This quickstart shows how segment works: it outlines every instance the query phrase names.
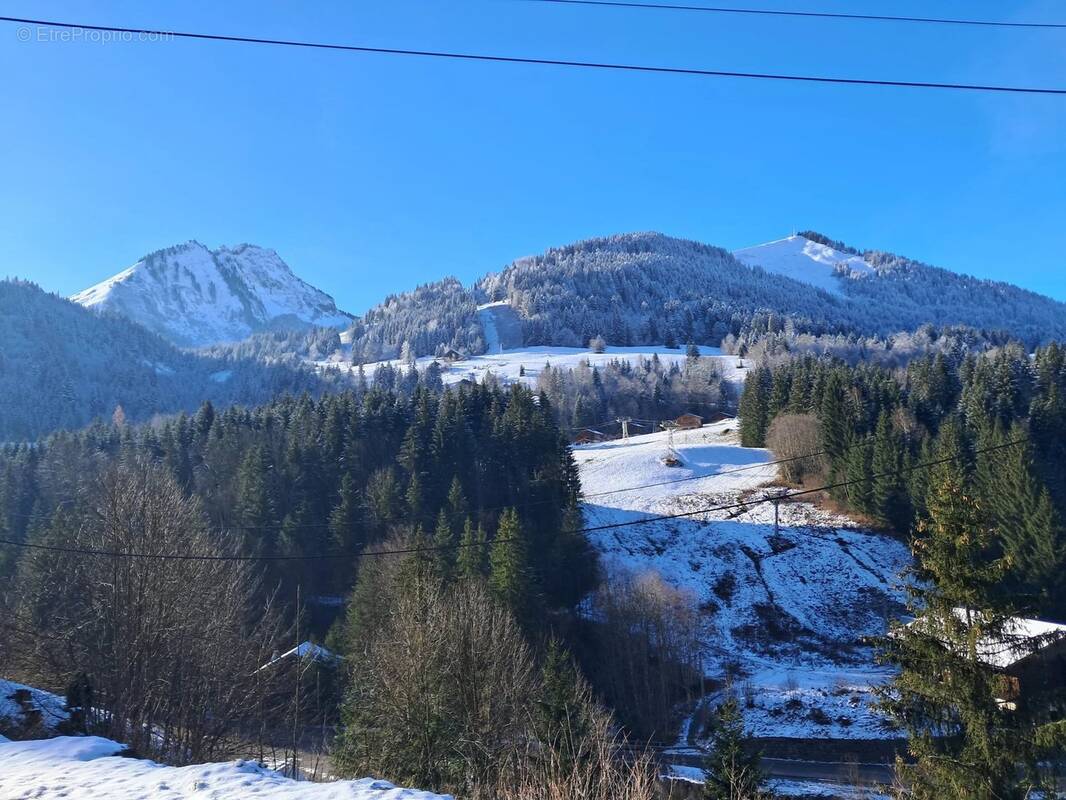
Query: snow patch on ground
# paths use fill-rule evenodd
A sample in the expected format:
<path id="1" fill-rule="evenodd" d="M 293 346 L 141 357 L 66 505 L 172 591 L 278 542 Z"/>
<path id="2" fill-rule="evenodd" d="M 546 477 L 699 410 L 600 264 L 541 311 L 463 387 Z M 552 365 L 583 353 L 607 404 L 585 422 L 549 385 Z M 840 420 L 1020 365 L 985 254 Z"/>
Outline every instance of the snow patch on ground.
<path id="1" fill-rule="evenodd" d="M 872 274 L 876 271 L 861 257 L 841 252 L 822 244 L 795 235 L 783 239 L 735 251 L 732 255 L 747 265 L 760 267 L 766 271 L 795 279 L 836 295 L 843 295 L 842 276 Z"/>
<path id="2" fill-rule="evenodd" d="M 889 681 L 893 673 L 876 665 L 865 638 L 884 633 L 886 617 L 900 610 L 905 597 L 899 575 L 909 561 L 909 551 L 900 541 L 864 530 L 847 519 L 797 501 L 780 505 L 779 530 L 775 535 L 773 504 L 766 503 L 590 533 L 606 564 L 633 572 L 656 571 L 671 585 L 688 592 L 702 612 L 705 674 L 720 681 L 729 677 L 741 701 L 748 729 L 753 735 L 813 738 L 884 738 L 896 735 L 871 707 L 874 687 Z M 734 420 L 726 420 L 697 430 L 675 433 L 673 443 L 682 465 L 668 468 L 662 461 L 669 440 L 666 432 L 574 447 L 585 496 L 586 525 L 597 526 L 744 502 L 765 496 L 761 488 L 777 475 L 769 451 L 739 447 Z M 704 699 L 710 705 L 722 699 L 719 695 Z M 662 485 L 616 491 L 656 483 Z"/>
<path id="3" fill-rule="evenodd" d="M 65 706 L 65 700 L 59 696 L 33 687 L 0 678 L 0 730 L 6 730 L 9 734 L 22 733 L 45 735 L 55 732 L 57 726 L 69 718 Z"/>
<path id="4" fill-rule="evenodd" d="M 482 305 L 477 307 L 476 312 L 483 329 L 487 354 L 497 354 L 502 352 L 503 348 L 497 323 L 497 312 L 505 307 L 509 308 L 507 301 L 499 301 Z"/>
<path id="5" fill-rule="evenodd" d="M 178 767 L 165 766 L 147 760 L 119 757 L 125 746 L 99 737 L 60 737 L 48 740 L 0 743 L 0 798 L 64 798 L 68 800 L 181 800 L 194 796 L 222 800 L 242 800 L 251 796 L 268 800 L 444 800 L 447 796 L 396 787 L 387 782 L 368 778 L 330 783 L 297 782 L 252 761 L 238 761 Z"/>
<path id="6" fill-rule="evenodd" d="M 876 789 L 863 787 L 853 787 L 840 784 L 814 780 L 768 779 L 765 787 L 770 790 L 774 796 L 794 798 L 805 800 L 881 800 L 888 800 L 888 796 Z M 706 772 L 702 768 L 676 764 L 666 764 L 663 769 L 661 777 L 668 780 L 700 785 L 705 782 Z"/>

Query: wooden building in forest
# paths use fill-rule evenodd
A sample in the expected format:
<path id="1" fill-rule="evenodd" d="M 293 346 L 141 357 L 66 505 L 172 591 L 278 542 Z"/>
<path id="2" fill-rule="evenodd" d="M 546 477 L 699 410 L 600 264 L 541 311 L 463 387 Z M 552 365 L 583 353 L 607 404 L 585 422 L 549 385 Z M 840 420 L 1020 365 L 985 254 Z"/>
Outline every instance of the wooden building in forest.
<path id="1" fill-rule="evenodd" d="M 689 430 L 701 428 L 703 424 L 703 418 L 696 414 L 690 412 L 686 412 L 677 417 L 674 422 L 677 429 L 682 430 Z"/>

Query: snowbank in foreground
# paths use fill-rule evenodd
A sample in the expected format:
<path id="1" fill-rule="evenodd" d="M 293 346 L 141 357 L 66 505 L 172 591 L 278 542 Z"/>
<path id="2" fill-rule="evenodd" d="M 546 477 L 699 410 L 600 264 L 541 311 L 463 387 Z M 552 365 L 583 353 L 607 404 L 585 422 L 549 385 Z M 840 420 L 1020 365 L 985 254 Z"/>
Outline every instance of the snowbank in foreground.
<path id="1" fill-rule="evenodd" d="M 444 800 L 447 796 L 395 787 L 386 781 L 367 779 L 329 783 L 296 782 L 251 761 L 241 761 L 174 767 L 118 756 L 125 746 L 99 737 L 59 737 L 54 739 L 20 742 L 0 742 L 0 797 L 78 800 L 181 800 L 195 796 L 221 800 L 235 800 L 252 797 L 269 800 Z"/>

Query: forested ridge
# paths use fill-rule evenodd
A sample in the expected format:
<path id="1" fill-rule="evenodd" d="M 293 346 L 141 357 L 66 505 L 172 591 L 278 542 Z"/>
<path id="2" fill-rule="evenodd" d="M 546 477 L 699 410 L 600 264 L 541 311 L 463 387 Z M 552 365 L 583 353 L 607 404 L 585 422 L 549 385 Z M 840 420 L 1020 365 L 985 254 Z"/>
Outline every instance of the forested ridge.
<path id="1" fill-rule="evenodd" d="M 7 536 L 19 541 L 48 536 L 48 521 L 60 510 L 66 518 L 78 511 L 78 488 L 104 467 L 140 453 L 164 465 L 186 492 L 199 498 L 212 527 L 238 537 L 249 555 L 294 556 L 339 553 L 339 557 L 287 564 L 276 573 L 291 593 L 298 581 L 317 594 L 344 594 L 354 580 L 355 554 L 403 527 L 414 538 L 446 535 L 437 525 L 443 513 L 457 542 L 470 525 L 491 547 L 503 510 L 516 505 L 526 536 L 534 592 L 547 602 L 571 605 L 588 587 L 594 568 L 591 554 L 587 573 L 574 568 L 575 549 L 584 547 L 581 537 L 560 536 L 566 518 L 578 528 L 576 469 L 547 402 L 538 403 L 527 389 L 476 386 L 459 392 L 436 392 L 419 385 L 409 397 L 382 390 L 284 398 L 257 408 L 232 407 L 220 412 L 207 402 L 193 415 L 180 414 L 158 425 L 97 424 L 77 433 L 59 433 L 33 446 L 8 446 L 0 461 L 0 523 Z M 5 549 L 7 568 L 12 568 L 11 549 Z"/>
<path id="2" fill-rule="evenodd" d="M 841 274 L 842 295 L 830 294 L 796 280 L 743 264 L 722 248 L 654 233 L 632 233 L 581 241 L 514 261 L 500 272 L 483 277 L 467 290 L 454 277 L 391 297 L 356 322 L 352 332 L 356 359 L 365 362 L 397 356 L 404 342 L 410 342 L 417 355 L 431 355 L 440 344 L 476 354 L 484 351 L 484 342 L 474 310 L 477 304 L 506 299 L 519 314 L 526 345 L 584 346 L 598 334 L 615 346 L 694 341 L 716 345 L 729 335 L 740 336 L 756 317 L 777 318 L 771 327 L 812 335 L 839 334 L 860 337 L 884 336 L 929 324 L 965 326 L 992 337 L 1007 332 L 1030 345 L 1066 336 L 1066 305 L 1006 283 L 974 278 L 889 253 L 857 250 L 808 230 L 804 237 L 862 257 L 874 268 L 870 274 Z"/>
<path id="3" fill-rule="evenodd" d="M 283 393 L 318 392 L 333 383 L 330 376 L 316 375 L 293 357 L 262 361 L 240 355 L 202 355 L 183 351 L 135 323 L 115 314 L 97 314 L 21 280 L 0 281 L 0 442 L 32 439 L 58 429 L 77 429 L 97 418 L 109 419 L 119 405 L 130 422 L 149 420 L 153 415 L 195 410 L 205 399 L 221 406 L 233 403 L 260 403 Z"/>

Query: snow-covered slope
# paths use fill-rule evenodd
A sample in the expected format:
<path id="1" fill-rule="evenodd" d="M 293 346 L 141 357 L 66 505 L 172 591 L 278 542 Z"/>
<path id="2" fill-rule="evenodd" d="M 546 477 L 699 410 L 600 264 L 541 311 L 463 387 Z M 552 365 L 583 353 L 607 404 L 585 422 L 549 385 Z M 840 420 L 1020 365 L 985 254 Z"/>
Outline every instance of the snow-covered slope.
<path id="1" fill-rule="evenodd" d="M 891 676 L 876 664 L 862 637 L 884 633 L 886 617 L 901 610 L 904 599 L 899 574 L 909 562 L 908 550 L 900 541 L 861 529 L 847 519 L 796 501 L 780 505 L 780 530 L 775 536 L 771 503 L 594 532 L 591 536 L 608 566 L 636 573 L 653 571 L 690 596 L 703 615 L 704 667 L 706 675 L 722 682 L 731 671 L 738 692 L 743 692 L 747 726 L 754 736 L 878 738 L 894 735 L 870 708 L 871 688 Z M 574 448 L 585 496 L 586 524 L 596 526 L 735 503 L 764 496 L 759 489 L 777 476 L 769 451 L 739 447 L 733 419 L 674 435 L 674 448 L 683 463 L 675 468 L 663 465 L 667 434 L 659 433 Z"/>
<path id="2" fill-rule="evenodd" d="M 166 337 L 180 346 L 193 347 L 240 340 L 257 331 L 278 327 L 345 326 L 351 322 L 351 316 L 339 311 L 331 297 L 297 277 L 275 251 L 251 245 L 219 248 L 213 251 L 198 242 L 193 241 L 151 254 L 119 274 L 72 296 L 72 300 L 86 307 L 117 312 Z"/>
<path id="3" fill-rule="evenodd" d="M 435 361 L 440 369 L 443 385 L 450 386 L 465 381 L 481 383 L 490 375 L 504 384 L 519 382 L 536 389 L 537 379 L 546 364 L 555 369 L 574 369 L 584 362 L 595 368 L 616 360 L 635 363 L 656 356 L 667 368 L 675 364 L 683 367 L 687 350 L 659 345 L 646 345 L 626 347 L 608 347 L 600 354 L 586 348 L 537 346 L 499 350 L 497 340 L 493 349 L 484 355 L 472 356 L 453 362 L 428 356 L 416 359 L 416 367 L 422 371 Z M 752 364 L 750 360 L 722 354 L 719 348 L 699 345 L 700 354 L 717 362 L 723 378 L 741 388 Z M 319 369 L 325 371 L 341 371 L 354 376 L 357 368 L 350 365 L 350 354 L 343 349 L 327 360 L 311 362 Z M 400 370 L 407 369 L 400 359 L 363 364 L 364 375 L 370 380 L 378 367 L 386 364 Z"/>
<path id="4" fill-rule="evenodd" d="M 734 251 L 733 255 L 743 263 L 797 280 L 834 294 L 842 294 L 841 279 L 850 275 L 874 274 L 874 268 L 861 257 L 838 251 L 828 246 L 798 235 L 789 237 L 764 244 Z"/>
<path id="5" fill-rule="evenodd" d="M 164 766 L 148 760 L 122 757 L 124 745 L 98 737 L 61 737 L 47 740 L 0 743 L 0 798 L 64 798 L 68 800 L 183 800 L 194 796 L 216 800 L 241 800 L 252 797 L 268 800 L 446 800 L 447 796 L 396 787 L 388 782 L 369 778 L 328 783 L 298 782 L 250 761 L 201 764 L 183 767 Z"/>

